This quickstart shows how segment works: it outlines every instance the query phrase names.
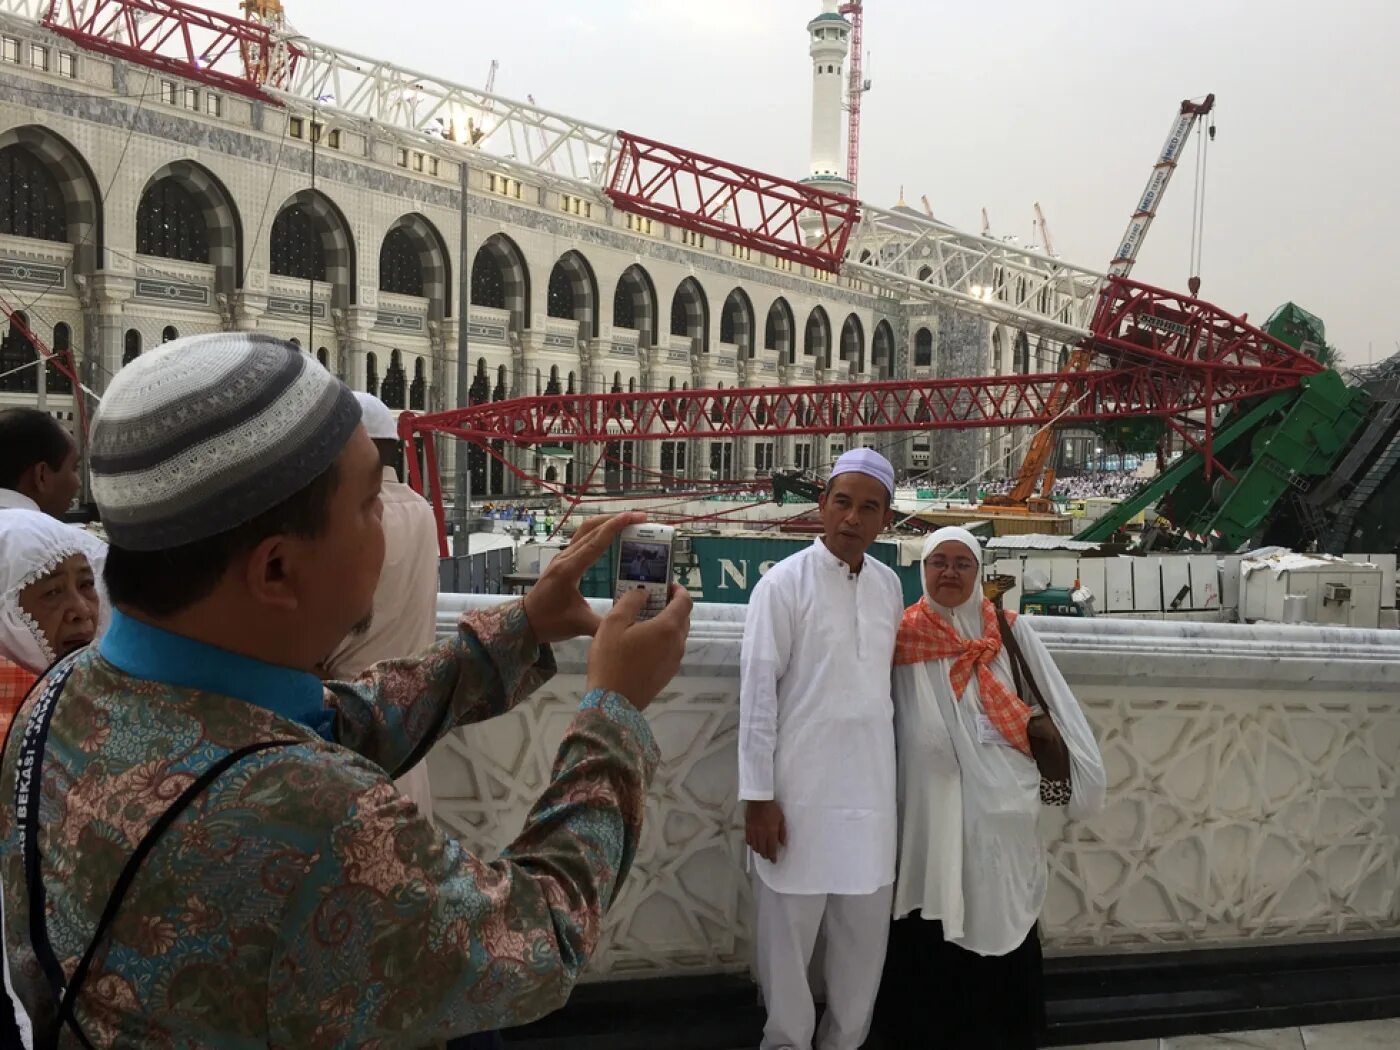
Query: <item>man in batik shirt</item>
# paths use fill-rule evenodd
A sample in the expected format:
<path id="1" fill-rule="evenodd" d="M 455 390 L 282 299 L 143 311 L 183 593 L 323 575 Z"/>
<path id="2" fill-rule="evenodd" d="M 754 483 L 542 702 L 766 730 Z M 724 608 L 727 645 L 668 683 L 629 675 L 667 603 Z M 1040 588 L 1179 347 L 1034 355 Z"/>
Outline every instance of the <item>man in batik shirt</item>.
<path id="1" fill-rule="evenodd" d="M 633 625 L 642 603 L 624 600 L 600 622 L 576 589 L 584 569 L 637 514 L 585 526 L 523 601 L 463 617 L 456 636 L 417 658 L 375 665 L 353 682 L 321 684 L 313 668 L 370 611 L 382 559 L 380 461 L 349 390 L 296 347 L 250 333 L 223 333 L 174 341 L 128 365 L 111 383 L 91 428 L 93 486 L 112 544 L 105 571 L 117 613 L 100 646 L 58 663 L 18 714 L 0 770 L 0 880 L 3 884 L 4 989 L 15 1016 L 0 1045 L 48 1040 L 62 1026 L 61 1045 L 136 1046 L 414 1047 L 533 1019 L 562 1005 L 597 942 L 602 920 L 633 860 L 657 748 L 640 711 L 676 670 L 683 651 L 690 603 L 680 592 L 654 621 Z M 553 672 L 547 643 L 594 631 L 586 696 L 559 749 L 554 774 L 514 843 L 495 861 L 473 856 L 425 819 L 391 784 L 448 729 L 510 710 Z M 175 801 L 222 762 L 229 762 L 157 838 L 115 905 L 117 878 Z"/>

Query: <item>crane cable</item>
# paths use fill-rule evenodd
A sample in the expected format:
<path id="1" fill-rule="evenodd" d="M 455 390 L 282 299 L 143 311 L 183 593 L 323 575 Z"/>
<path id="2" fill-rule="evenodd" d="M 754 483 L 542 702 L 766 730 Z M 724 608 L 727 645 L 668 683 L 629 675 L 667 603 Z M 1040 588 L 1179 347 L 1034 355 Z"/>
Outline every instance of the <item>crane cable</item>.
<path id="1" fill-rule="evenodd" d="M 1216 131 L 1213 114 L 1211 114 L 1208 128 L 1199 123 L 1196 128 L 1197 142 L 1196 167 L 1193 191 L 1193 202 L 1190 246 L 1188 264 L 1189 275 L 1188 286 L 1193 297 L 1199 294 L 1204 232 L 1206 193 L 1206 180 L 1208 172 L 1208 157 L 1209 145 L 1214 140 Z"/>

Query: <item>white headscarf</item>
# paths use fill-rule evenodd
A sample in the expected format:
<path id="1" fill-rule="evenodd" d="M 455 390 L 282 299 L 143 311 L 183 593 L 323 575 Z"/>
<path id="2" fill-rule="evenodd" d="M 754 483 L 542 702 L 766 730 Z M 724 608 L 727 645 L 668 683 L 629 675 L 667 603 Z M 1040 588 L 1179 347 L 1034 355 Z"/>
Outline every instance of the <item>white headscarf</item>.
<path id="1" fill-rule="evenodd" d="M 949 526 L 940 528 L 927 536 L 923 545 L 920 561 L 921 582 L 926 600 L 931 608 L 949 620 L 961 638 L 980 638 L 983 634 L 982 613 L 983 590 L 981 584 L 983 553 L 980 541 L 969 531 L 960 527 Z M 978 564 L 978 580 L 970 596 L 962 603 L 955 607 L 944 606 L 934 600 L 928 589 L 927 578 L 922 565 L 939 544 L 947 541 L 955 541 L 964 545 Z"/>
<path id="2" fill-rule="evenodd" d="M 55 661 L 56 656 L 36 621 L 18 605 L 20 592 L 31 583 L 50 573 L 65 559 L 84 552 L 71 527 L 41 512 L 13 508 L 0 515 L 0 654 L 36 674 L 44 672 Z"/>

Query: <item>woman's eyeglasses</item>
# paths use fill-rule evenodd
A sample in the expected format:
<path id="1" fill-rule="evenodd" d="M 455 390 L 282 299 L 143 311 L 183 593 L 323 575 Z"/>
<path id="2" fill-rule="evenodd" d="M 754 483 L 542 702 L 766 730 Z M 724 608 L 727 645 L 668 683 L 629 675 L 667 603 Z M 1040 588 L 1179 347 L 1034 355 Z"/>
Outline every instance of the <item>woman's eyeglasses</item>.
<path id="1" fill-rule="evenodd" d="M 950 562 L 944 558 L 936 556 L 928 559 L 925 563 L 939 572 L 952 568 L 960 574 L 967 574 L 977 570 L 978 564 L 975 560 L 966 558 L 957 558 Z"/>

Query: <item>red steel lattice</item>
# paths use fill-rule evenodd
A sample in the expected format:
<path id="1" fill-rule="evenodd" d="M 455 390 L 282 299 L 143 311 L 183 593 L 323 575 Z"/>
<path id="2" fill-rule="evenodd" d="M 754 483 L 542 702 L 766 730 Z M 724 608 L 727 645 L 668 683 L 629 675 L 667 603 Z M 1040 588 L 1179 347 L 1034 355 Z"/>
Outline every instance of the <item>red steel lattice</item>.
<path id="1" fill-rule="evenodd" d="M 170 0 L 53 0 L 43 21 L 44 26 L 88 49 L 263 101 L 276 101 L 262 89 L 265 84 L 280 87 L 288 83 L 302 52 L 294 46 L 276 41 L 269 26 Z M 281 49 L 282 59 L 274 58 Z"/>
<path id="2" fill-rule="evenodd" d="M 858 201 L 814 186 L 773 176 L 619 130 L 617 137 L 619 151 L 606 194 L 619 208 L 697 233 L 714 237 L 833 273 L 840 268 L 848 241 L 859 215 Z M 804 235 L 803 224 L 814 231 L 810 237 Z"/>

